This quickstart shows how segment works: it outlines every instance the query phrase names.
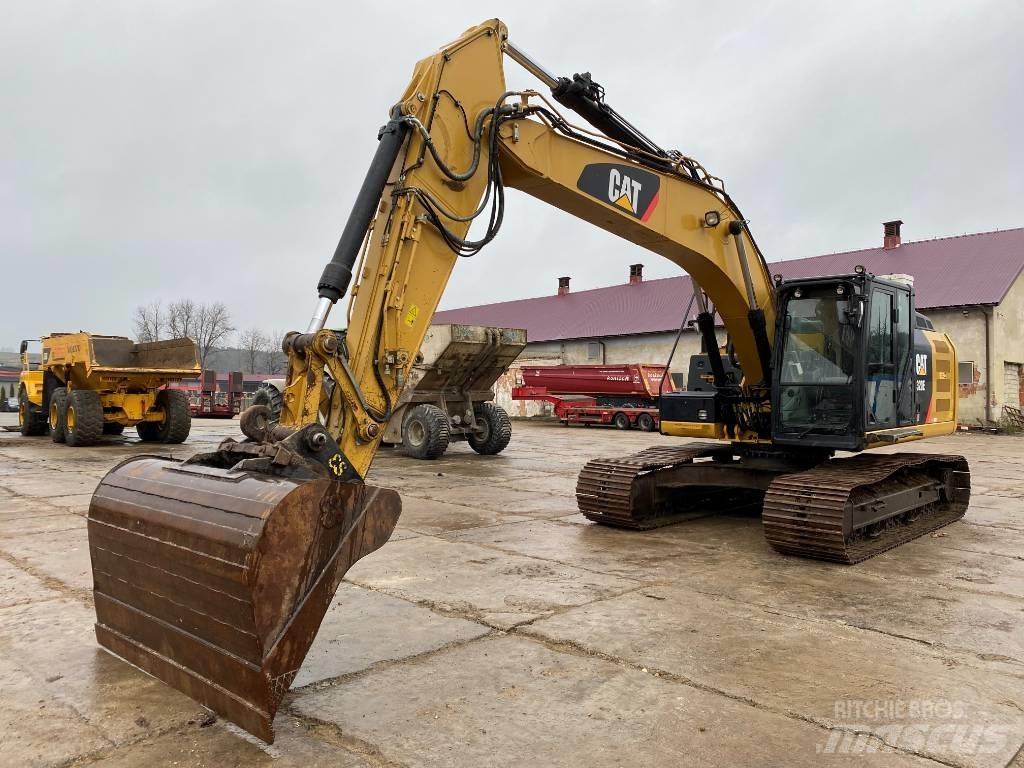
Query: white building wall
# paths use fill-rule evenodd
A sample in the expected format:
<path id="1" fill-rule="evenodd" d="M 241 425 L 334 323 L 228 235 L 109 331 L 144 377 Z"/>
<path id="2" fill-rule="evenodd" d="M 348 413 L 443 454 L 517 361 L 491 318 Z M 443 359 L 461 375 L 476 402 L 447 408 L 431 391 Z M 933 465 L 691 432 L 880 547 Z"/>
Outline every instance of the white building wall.
<path id="1" fill-rule="evenodd" d="M 1006 391 L 1006 372 L 1008 367 L 1024 363 L 1024 275 L 1012 285 L 1002 303 L 994 307 L 963 307 L 946 310 L 933 310 L 924 312 L 932 321 L 936 329 L 946 333 L 954 343 L 961 363 L 970 363 L 972 378 L 959 380 L 959 421 L 965 424 L 977 424 L 978 420 L 986 418 L 986 395 L 990 405 L 989 411 L 991 419 L 997 421 L 1001 418 L 1003 405 L 1015 405 L 1012 394 Z M 986 325 L 989 332 L 989 350 L 986 356 Z M 991 382 L 988 375 L 989 360 L 991 364 Z M 1016 398 L 1022 400 L 1019 389 Z"/>

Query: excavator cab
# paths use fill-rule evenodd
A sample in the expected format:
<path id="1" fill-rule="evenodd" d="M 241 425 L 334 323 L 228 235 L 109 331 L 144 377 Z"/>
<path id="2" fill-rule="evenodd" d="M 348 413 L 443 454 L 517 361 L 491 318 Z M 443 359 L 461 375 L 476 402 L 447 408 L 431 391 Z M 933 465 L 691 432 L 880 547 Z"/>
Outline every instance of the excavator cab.
<path id="1" fill-rule="evenodd" d="M 954 421 L 956 356 L 948 338 L 933 331 L 930 321 L 915 312 L 913 287 L 910 279 L 876 277 L 859 267 L 855 274 L 777 282 L 776 344 L 772 353 L 770 397 L 771 421 L 741 420 L 743 406 L 750 403 L 739 393 L 743 361 L 705 353 L 696 360 L 704 374 L 693 378 L 689 391 L 663 394 L 660 406 L 663 432 L 691 437 L 742 438 L 754 430 L 777 445 L 793 446 L 826 454 L 838 450 L 858 452 L 878 443 L 923 436 L 923 426 Z M 715 366 L 721 367 L 716 385 Z M 709 337 L 707 347 L 718 345 Z"/>
<path id="2" fill-rule="evenodd" d="M 865 308 L 869 295 L 863 278 L 846 276 L 832 280 L 801 281 L 781 289 L 776 355 L 773 413 L 773 436 L 781 442 L 810 446 L 856 450 L 863 433 L 863 418 L 858 404 L 865 398 L 866 388 L 857 384 L 867 380 L 864 364 Z M 872 379 L 879 385 L 884 381 L 888 392 L 895 366 L 891 364 L 886 369 L 876 368 Z"/>
<path id="3" fill-rule="evenodd" d="M 944 392 L 955 392 L 955 372 L 950 343 L 933 332 L 927 319 L 915 312 L 913 287 L 909 281 L 876 277 L 860 268 L 854 275 L 789 281 L 780 285 L 777 341 L 773 370 L 772 437 L 775 444 L 860 452 L 876 442 L 898 442 L 901 437 L 921 437 L 921 426 L 928 421 L 946 420 L 953 403 L 948 397 L 939 409 L 933 403 L 935 352 L 939 351 Z"/>

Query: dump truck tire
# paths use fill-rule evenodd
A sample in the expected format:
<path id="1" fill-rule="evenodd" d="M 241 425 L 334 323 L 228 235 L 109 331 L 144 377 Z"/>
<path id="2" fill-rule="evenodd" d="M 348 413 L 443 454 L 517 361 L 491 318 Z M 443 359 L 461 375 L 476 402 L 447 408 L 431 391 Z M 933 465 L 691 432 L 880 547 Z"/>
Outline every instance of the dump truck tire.
<path id="1" fill-rule="evenodd" d="M 435 459 L 443 455 L 448 446 L 450 438 L 450 429 L 448 417 L 439 407 L 429 404 L 422 404 L 411 409 L 403 424 L 402 432 L 404 448 L 410 456 L 420 459 Z"/>
<path id="2" fill-rule="evenodd" d="M 654 431 L 655 427 L 654 418 L 649 414 L 643 413 L 638 416 L 636 424 L 641 431 L 648 432 Z"/>
<path id="3" fill-rule="evenodd" d="M 490 402 L 480 404 L 476 414 L 477 421 L 486 428 L 481 434 L 472 434 L 468 435 L 468 441 L 472 449 L 482 455 L 496 455 L 505 449 L 510 441 L 512 433 L 511 421 L 506 411 L 502 408 Z"/>
<path id="4" fill-rule="evenodd" d="M 614 426 L 618 429 L 623 430 L 629 430 L 631 427 L 630 418 L 624 413 L 620 412 L 615 414 L 613 421 Z"/>
<path id="5" fill-rule="evenodd" d="M 51 440 L 55 443 L 65 443 L 65 422 L 67 402 L 67 391 L 65 387 L 60 387 L 53 390 L 50 397 L 49 416 L 49 424 Z"/>
<path id="6" fill-rule="evenodd" d="M 144 421 L 137 423 L 135 427 L 141 441 L 146 442 L 156 442 L 160 440 L 160 424 L 156 422 L 150 422 Z"/>
<path id="7" fill-rule="evenodd" d="M 163 443 L 174 444 L 184 443 L 190 433 L 191 419 L 191 413 L 188 397 L 185 392 L 177 390 L 162 390 L 157 397 L 157 405 L 165 414 L 164 421 L 158 424 L 158 440 Z"/>
<path id="8" fill-rule="evenodd" d="M 24 436 L 38 436 L 45 435 L 48 429 L 47 414 L 41 407 L 35 405 L 29 400 L 26 390 L 22 387 L 19 392 L 19 419 L 20 433 Z"/>
<path id="9" fill-rule="evenodd" d="M 99 393 L 91 390 L 73 390 L 67 398 L 67 406 L 65 410 L 65 442 L 70 446 L 78 447 L 92 445 L 101 439 L 103 432 L 103 409 Z"/>
<path id="10" fill-rule="evenodd" d="M 271 410 L 271 421 L 279 421 L 283 406 L 283 394 L 272 384 L 264 382 L 259 384 L 254 395 L 252 403 L 254 405 L 260 404 L 265 405 Z"/>
<path id="11" fill-rule="evenodd" d="M 117 422 L 105 422 L 103 426 L 103 435 L 121 435 L 126 427 L 122 424 Z"/>

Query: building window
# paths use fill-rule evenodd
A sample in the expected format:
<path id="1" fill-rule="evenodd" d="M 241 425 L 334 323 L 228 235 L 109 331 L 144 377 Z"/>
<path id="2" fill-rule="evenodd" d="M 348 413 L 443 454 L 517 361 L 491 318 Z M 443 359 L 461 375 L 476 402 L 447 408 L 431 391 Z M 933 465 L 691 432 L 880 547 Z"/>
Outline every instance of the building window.
<path id="1" fill-rule="evenodd" d="M 962 386 L 974 386 L 974 361 L 960 361 L 958 364 L 958 383 Z"/>
<path id="2" fill-rule="evenodd" d="M 600 342 L 588 342 L 588 359 L 593 360 L 600 360 L 601 355 Z"/>

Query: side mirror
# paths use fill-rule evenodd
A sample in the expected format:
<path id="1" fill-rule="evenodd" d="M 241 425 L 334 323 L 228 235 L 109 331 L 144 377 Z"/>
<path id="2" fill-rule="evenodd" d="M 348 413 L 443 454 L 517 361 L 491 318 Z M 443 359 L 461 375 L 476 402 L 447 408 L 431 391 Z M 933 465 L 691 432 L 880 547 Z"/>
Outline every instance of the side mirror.
<path id="1" fill-rule="evenodd" d="M 22 340 L 20 344 L 19 354 L 23 355 L 27 352 L 28 348 L 28 340 Z"/>
<path id="2" fill-rule="evenodd" d="M 838 322 L 842 325 L 850 325 L 860 328 L 863 315 L 863 300 L 855 301 L 841 301 L 837 302 L 837 310 Z"/>
<path id="3" fill-rule="evenodd" d="M 841 301 L 836 302 L 836 310 L 838 323 L 841 325 L 846 325 L 853 324 L 854 316 L 853 318 L 854 313 L 851 309 L 850 301 Z"/>

